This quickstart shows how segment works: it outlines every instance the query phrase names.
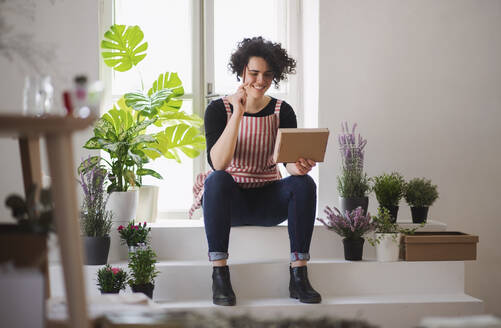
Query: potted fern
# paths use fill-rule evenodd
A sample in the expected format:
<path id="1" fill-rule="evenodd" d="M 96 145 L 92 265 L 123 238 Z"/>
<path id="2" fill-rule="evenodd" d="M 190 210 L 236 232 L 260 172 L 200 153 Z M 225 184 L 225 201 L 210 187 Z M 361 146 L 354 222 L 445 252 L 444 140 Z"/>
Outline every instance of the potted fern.
<path id="1" fill-rule="evenodd" d="M 338 137 L 342 162 L 341 175 L 337 177 L 338 184 L 337 187 L 339 194 L 340 208 L 341 212 L 352 211 L 360 206 L 366 214 L 369 200 L 367 195 L 371 192 L 370 180 L 363 171 L 365 147 L 368 141 L 364 139 L 358 134 L 358 140 L 355 136 L 356 123 L 349 132 L 347 121 L 342 126 L 342 133 Z"/>
<path id="2" fill-rule="evenodd" d="M 98 166 L 94 166 L 90 169 L 81 170 L 79 182 L 83 191 L 83 201 L 80 214 L 80 220 L 83 237 L 85 256 L 85 264 L 92 265 L 99 265 L 106 264 L 110 246 L 110 234 L 112 223 L 112 212 L 105 209 L 108 201 L 105 185 L 107 174 L 106 170 Z"/>
<path id="3" fill-rule="evenodd" d="M 411 209 L 413 223 L 425 223 L 427 219 L 429 207 L 435 202 L 439 195 L 438 196 L 437 186 L 432 184 L 431 180 L 423 178 L 414 178 L 408 182 L 406 187 L 404 196 Z"/>
<path id="4" fill-rule="evenodd" d="M 385 208 L 389 211 L 390 217 L 392 222 L 396 222 L 399 208 L 399 204 L 400 200 L 403 196 L 406 184 L 404 178 L 397 172 L 393 172 L 390 174 L 385 173 L 379 176 L 373 177 L 373 188 L 380 207 Z"/>
<path id="5" fill-rule="evenodd" d="M 135 252 L 130 254 L 128 265 L 131 277 L 128 282 L 133 292 L 141 292 L 153 299 L 154 279 L 159 273 L 155 265 L 157 263 L 156 254 L 150 247 L 143 249 L 139 249 Z"/>
<path id="6" fill-rule="evenodd" d="M 350 212 L 346 211 L 343 215 L 335 206 L 333 211 L 328 205 L 324 211 L 327 215 L 326 220 L 319 218 L 316 219 L 323 223 L 329 230 L 336 232 L 339 235 L 343 237 L 344 255 L 346 260 L 357 261 L 362 259 L 364 240 L 363 236 L 372 229 L 371 217 L 368 212 L 365 216 L 361 207 L 360 207 Z"/>
<path id="7" fill-rule="evenodd" d="M 109 204 L 118 219 L 127 221 L 135 217 L 138 197 L 137 187 L 142 186 L 142 176 L 152 176 L 162 180 L 160 173 L 145 167 L 150 161 L 160 157 L 171 159 L 181 162 L 180 152 L 191 158 L 197 157 L 205 148 L 205 139 L 200 130 L 203 120 L 195 114 L 188 114 L 181 110 L 184 89 L 177 73 L 166 72 L 160 74 L 148 90 L 141 79 L 142 90 L 127 93 L 107 112 L 95 123 L 94 134 L 85 144 L 83 148 L 101 150 L 107 153 L 109 158 L 102 163 L 109 171 L 109 181 L 108 192 L 112 193 Z M 146 56 L 148 43 L 143 41 L 144 35 L 139 26 L 112 25 L 105 33 L 101 44 L 102 56 L 106 65 L 118 72 L 125 72 L 137 66 Z M 96 156 L 89 160 L 95 165 L 101 164 Z"/>

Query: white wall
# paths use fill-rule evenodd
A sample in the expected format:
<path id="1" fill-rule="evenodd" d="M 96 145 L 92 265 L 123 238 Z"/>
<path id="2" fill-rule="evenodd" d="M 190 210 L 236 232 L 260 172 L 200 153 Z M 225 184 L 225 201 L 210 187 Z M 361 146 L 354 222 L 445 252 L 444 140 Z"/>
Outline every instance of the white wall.
<path id="1" fill-rule="evenodd" d="M 0 6 L 0 14 L 5 23 L 11 30 L 3 29 L 0 41 L 15 40 L 15 44 L 8 43 L 18 49 L 26 49 L 21 56 L 14 52 L 12 47 L 8 50 L 13 56 L 11 61 L 5 57 L 6 52 L 0 48 L 0 65 L 1 79 L 0 98 L 2 102 L 0 106 L 0 113 L 21 113 L 24 76 L 33 72 L 32 67 L 26 64 L 20 56 L 32 58 L 40 70 L 51 75 L 56 89 L 55 98 L 60 107 L 61 91 L 71 85 L 73 77 L 78 74 L 86 74 L 91 81 L 98 78 L 99 57 L 98 46 L 98 1 L 62 0 L 6 0 Z M 18 146 L 16 140 L 1 138 L 0 143 L 0 164 L 2 168 L 0 172 L 0 221 L 9 221 L 11 216 L 3 204 L 7 195 L 13 192 L 23 193 L 22 174 Z M 74 155 L 75 163 L 85 156 L 82 146 L 89 135 L 88 131 L 79 133 L 74 136 Z M 44 160 L 43 167 L 47 174 L 48 170 Z M 42 56 L 47 55 L 47 60 Z M 42 142 L 42 152 L 44 147 Z"/>
<path id="2" fill-rule="evenodd" d="M 486 311 L 501 316 L 501 269 L 499 199 L 501 156 L 501 130 L 499 126 L 501 119 L 501 1 L 467 0 L 414 0 L 346 1 L 320 0 L 319 127 L 330 127 L 331 135 L 326 164 L 320 167 L 320 209 L 328 204 L 337 205 L 336 176 L 339 172 L 340 159 L 337 150 L 336 136 L 339 132 L 341 121 L 358 122 L 358 130 L 368 141 L 366 156 L 366 171 L 370 176 L 398 169 L 406 178 L 427 177 L 439 186 L 440 198 L 430 210 L 431 218 L 446 222 L 451 230 L 457 230 L 479 235 L 478 260 L 466 265 L 466 289 L 468 293 L 486 301 Z M 409 207 L 401 206 L 399 218 L 410 217 Z M 376 199 L 371 197 L 370 211 L 374 212 L 377 206 Z"/>

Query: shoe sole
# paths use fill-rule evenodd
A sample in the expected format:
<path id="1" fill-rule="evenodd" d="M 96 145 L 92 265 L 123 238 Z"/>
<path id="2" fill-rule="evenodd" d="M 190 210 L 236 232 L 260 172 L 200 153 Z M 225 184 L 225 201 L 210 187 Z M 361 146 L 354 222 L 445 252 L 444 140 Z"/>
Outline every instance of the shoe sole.
<path id="1" fill-rule="evenodd" d="M 296 294 L 290 293 L 290 298 L 297 299 L 302 303 L 312 304 L 316 304 L 321 303 L 321 298 L 317 299 L 300 299 Z"/>
<path id="2" fill-rule="evenodd" d="M 213 303 L 214 305 L 227 306 L 235 306 L 236 302 L 236 300 L 219 300 L 213 299 Z"/>

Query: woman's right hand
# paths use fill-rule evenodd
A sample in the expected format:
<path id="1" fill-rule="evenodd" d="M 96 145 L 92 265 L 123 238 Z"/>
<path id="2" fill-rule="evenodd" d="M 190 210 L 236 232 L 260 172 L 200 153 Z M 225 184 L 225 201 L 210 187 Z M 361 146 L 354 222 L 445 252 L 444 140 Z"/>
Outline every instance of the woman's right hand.
<path id="1" fill-rule="evenodd" d="M 233 107 L 234 114 L 238 114 L 242 115 L 245 111 L 247 94 L 246 91 L 247 88 L 249 83 L 245 83 L 240 85 L 235 93 L 227 97 L 228 100 Z"/>

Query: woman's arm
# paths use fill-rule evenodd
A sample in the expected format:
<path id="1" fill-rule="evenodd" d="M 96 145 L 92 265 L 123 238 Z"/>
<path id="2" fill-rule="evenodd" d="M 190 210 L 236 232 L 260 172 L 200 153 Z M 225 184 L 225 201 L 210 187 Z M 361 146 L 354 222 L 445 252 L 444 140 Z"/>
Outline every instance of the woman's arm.
<path id="1" fill-rule="evenodd" d="M 246 85 L 241 85 L 238 89 L 236 93 L 228 97 L 229 102 L 233 105 L 233 113 L 223 132 L 210 151 L 210 156 L 213 167 L 216 170 L 225 170 L 229 165 L 234 155 L 241 120 L 245 110 L 246 94 L 245 89 Z"/>

